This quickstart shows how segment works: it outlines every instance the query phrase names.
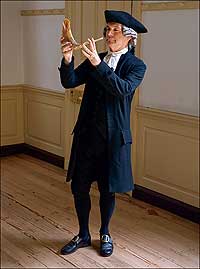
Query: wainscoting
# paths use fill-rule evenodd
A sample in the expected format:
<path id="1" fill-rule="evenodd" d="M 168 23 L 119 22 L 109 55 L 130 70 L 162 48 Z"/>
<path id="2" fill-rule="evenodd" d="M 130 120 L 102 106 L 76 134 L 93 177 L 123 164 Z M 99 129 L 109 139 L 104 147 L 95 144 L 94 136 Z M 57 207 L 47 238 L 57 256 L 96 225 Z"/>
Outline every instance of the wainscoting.
<path id="1" fill-rule="evenodd" d="M 186 203 L 199 208 L 199 151 L 198 153 L 199 145 L 198 135 L 199 125 L 199 118 L 186 115 L 175 113 L 140 107 L 137 108 L 138 118 L 137 141 L 136 176 L 136 184 Z"/>
<path id="2" fill-rule="evenodd" d="M 39 148 L 60 156 L 64 156 L 64 97 L 65 99 L 64 93 L 61 93 L 48 90 L 43 90 L 25 85 L 24 88 L 24 123 L 25 143 Z"/>
<path id="3" fill-rule="evenodd" d="M 47 89 L 43 89 L 29 86 L 30 85 L 15 85 L 11 86 L 5 86 L 1 88 L 1 137 L 1 146 L 25 143 L 32 146 L 63 157 L 64 155 L 64 144 L 65 139 L 64 128 L 64 102 L 65 96 L 64 92 L 51 91 Z"/>
<path id="4" fill-rule="evenodd" d="M 4 145 L 19 144 L 24 142 L 24 121 L 23 100 L 23 89 L 21 85 L 16 85 L 14 86 L 7 86 L 1 87 L 1 146 Z"/>

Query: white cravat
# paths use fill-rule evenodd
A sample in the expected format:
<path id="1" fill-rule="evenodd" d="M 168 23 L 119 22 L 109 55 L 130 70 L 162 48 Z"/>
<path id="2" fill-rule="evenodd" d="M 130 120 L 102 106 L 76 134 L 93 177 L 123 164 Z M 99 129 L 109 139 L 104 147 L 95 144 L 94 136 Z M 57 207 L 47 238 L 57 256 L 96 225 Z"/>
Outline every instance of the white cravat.
<path id="1" fill-rule="evenodd" d="M 125 48 L 121 50 L 116 52 L 112 52 L 109 50 L 107 55 L 105 56 L 103 60 L 108 64 L 108 66 L 114 70 L 115 70 L 119 60 L 122 54 L 126 54 L 124 53 L 128 52 L 128 47 Z"/>

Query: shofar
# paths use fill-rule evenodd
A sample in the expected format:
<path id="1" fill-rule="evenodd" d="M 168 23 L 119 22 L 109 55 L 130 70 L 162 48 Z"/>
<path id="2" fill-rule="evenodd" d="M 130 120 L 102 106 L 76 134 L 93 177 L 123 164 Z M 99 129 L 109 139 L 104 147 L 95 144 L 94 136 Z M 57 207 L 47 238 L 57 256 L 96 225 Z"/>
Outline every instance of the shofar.
<path id="1" fill-rule="evenodd" d="M 75 50 L 77 49 L 81 49 L 84 43 L 86 45 L 90 43 L 87 41 L 82 44 L 78 43 L 77 43 L 72 34 L 70 23 L 70 20 L 66 18 L 65 18 L 62 25 L 62 35 L 64 38 L 63 43 L 67 42 L 71 42 Z M 103 38 L 102 36 L 101 38 L 99 38 L 93 41 L 95 41 L 96 42 L 104 39 Z"/>

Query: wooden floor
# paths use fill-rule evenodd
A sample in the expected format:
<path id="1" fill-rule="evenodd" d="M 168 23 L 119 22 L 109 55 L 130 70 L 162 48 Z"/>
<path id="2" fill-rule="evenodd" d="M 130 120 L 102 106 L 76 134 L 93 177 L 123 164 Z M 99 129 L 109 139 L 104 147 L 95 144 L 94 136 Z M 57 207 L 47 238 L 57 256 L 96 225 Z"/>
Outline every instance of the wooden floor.
<path id="1" fill-rule="evenodd" d="M 92 206 L 90 221 L 92 240 L 92 246 L 80 249 L 71 255 L 63 256 L 59 255 L 59 249 L 75 235 L 78 231 L 76 218 L 69 184 L 65 182 L 65 172 L 60 168 L 24 154 L 20 154 L 1 158 L 1 182 L 2 206 L 1 219 L 2 223 L 1 268 L 104 268 L 198 268 L 199 264 L 198 249 L 198 225 L 192 222 L 140 201 L 125 196 L 117 195 L 116 209 L 113 216 L 110 229 L 114 242 L 114 252 L 112 256 L 105 258 L 101 257 L 98 252 L 99 246 L 98 233 L 100 220 L 98 202 L 99 194 L 94 185 L 91 192 Z"/>

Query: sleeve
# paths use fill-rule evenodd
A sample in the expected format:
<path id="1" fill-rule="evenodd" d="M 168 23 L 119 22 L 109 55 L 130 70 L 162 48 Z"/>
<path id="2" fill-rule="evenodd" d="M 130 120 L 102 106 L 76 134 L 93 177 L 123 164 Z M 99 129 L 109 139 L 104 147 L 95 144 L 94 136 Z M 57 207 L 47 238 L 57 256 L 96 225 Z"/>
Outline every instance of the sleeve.
<path id="1" fill-rule="evenodd" d="M 103 61 L 97 66 L 95 71 L 93 72 L 93 76 L 104 88 L 107 91 L 111 94 L 122 98 L 128 95 L 132 94 L 142 81 L 146 70 L 146 66 L 143 62 L 143 61 L 138 59 L 135 63 L 130 66 L 132 67 L 128 68 L 128 69 L 127 73 L 123 79 L 118 76 L 115 72 L 111 70 L 107 64 Z"/>
<path id="2" fill-rule="evenodd" d="M 58 68 L 60 72 L 60 80 L 63 87 L 67 89 L 68 88 L 73 88 L 83 84 L 86 82 L 88 71 L 88 66 L 89 68 L 87 61 L 85 61 L 81 64 L 75 69 L 74 68 L 74 58 L 73 56 L 71 63 L 67 64 L 64 61 L 64 57 L 61 62 L 61 66 Z"/>

